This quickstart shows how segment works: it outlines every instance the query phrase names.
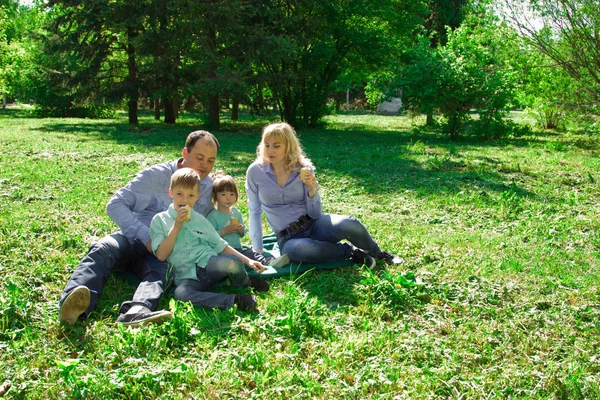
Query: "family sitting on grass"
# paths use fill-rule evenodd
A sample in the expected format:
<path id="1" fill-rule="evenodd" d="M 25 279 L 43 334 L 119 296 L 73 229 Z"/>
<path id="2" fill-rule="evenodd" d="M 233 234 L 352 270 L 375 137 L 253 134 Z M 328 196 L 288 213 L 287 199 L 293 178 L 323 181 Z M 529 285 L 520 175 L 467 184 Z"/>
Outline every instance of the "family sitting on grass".
<path id="1" fill-rule="evenodd" d="M 116 192 L 107 205 L 107 213 L 120 229 L 92 245 L 73 273 L 61 296 L 59 318 L 69 324 L 86 319 L 96 305 L 111 272 L 126 271 L 134 273 L 140 280 L 132 299 L 121 304 L 117 323 L 129 326 L 159 323 L 173 317 L 170 311 L 156 309 L 165 289 L 173 279 L 175 286 L 174 297 L 201 307 L 227 309 L 236 304 L 242 310 L 256 311 L 256 297 L 250 294 L 228 294 L 212 292 L 216 285 L 228 278 L 235 287 L 251 287 L 257 292 L 269 290 L 269 284 L 257 276 L 248 276 L 244 264 L 260 274 L 267 265 L 278 267 L 290 263 L 317 263 L 335 260 L 351 260 L 355 263 L 374 267 L 377 260 L 397 264 L 404 262 L 401 258 L 381 250 L 357 218 L 323 213 L 314 167 L 303 151 L 293 128 L 288 123 L 276 123 L 265 126 L 257 152 L 257 160 L 248 167 L 246 179 L 252 249 L 243 249 L 240 240 L 246 231 L 241 214 L 234 206 L 238 199 L 238 190 L 233 178 L 219 174 L 211 176 L 219 147 L 218 139 L 206 130 L 189 133 L 180 159 L 146 168 L 124 187 Z M 276 236 L 281 256 L 276 258 L 263 254 L 262 211 Z"/>

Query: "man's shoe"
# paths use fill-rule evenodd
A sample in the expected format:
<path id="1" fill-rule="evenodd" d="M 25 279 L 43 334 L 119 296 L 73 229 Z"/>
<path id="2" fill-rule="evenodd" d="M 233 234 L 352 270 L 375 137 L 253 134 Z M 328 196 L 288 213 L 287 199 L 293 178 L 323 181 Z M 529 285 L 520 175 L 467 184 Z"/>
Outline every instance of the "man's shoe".
<path id="1" fill-rule="evenodd" d="M 90 304 L 90 290 L 85 286 L 78 286 L 70 292 L 60 306 L 59 315 L 60 321 L 64 321 L 72 326 L 88 308 Z"/>
<path id="2" fill-rule="evenodd" d="M 246 294 L 236 294 L 233 302 L 237 305 L 240 310 L 252 312 L 258 312 L 258 309 L 256 305 L 256 300 L 255 296 L 250 295 Z"/>
<path id="3" fill-rule="evenodd" d="M 356 264 L 362 265 L 366 265 L 369 269 L 371 269 L 376 266 L 376 261 L 374 258 L 367 254 L 363 251 L 357 248 L 355 248 L 351 253 L 351 260 Z"/>
<path id="4" fill-rule="evenodd" d="M 157 311 L 143 311 L 135 313 L 126 313 L 122 314 L 117 318 L 116 322 L 128 327 L 136 327 L 145 325 L 151 323 L 161 323 L 169 319 L 173 319 L 173 314 L 167 310 L 161 310 Z"/>
<path id="5" fill-rule="evenodd" d="M 290 263 L 290 259 L 287 253 L 282 255 L 276 258 L 274 257 L 268 257 L 266 262 L 268 263 L 265 265 L 271 266 L 276 268 L 281 267 L 285 265 Z"/>
<path id="6" fill-rule="evenodd" d="M 249 281 L 248 286 L 253 288 L 255 291 L 260 292 L 265 292 L 269 290 L 270 286 L 268 282 L 262 279 L 252 276 L 250 278 L 249 276 Z"/>
<path id="7" fill-rule="evenodd" d="M 396 264 L 396 265 L 404 263 L 404 259 L 398 256 L 385 251 L 383 251 L 375 258 L 382 260 L 387 263 L 390 264 Z"/>

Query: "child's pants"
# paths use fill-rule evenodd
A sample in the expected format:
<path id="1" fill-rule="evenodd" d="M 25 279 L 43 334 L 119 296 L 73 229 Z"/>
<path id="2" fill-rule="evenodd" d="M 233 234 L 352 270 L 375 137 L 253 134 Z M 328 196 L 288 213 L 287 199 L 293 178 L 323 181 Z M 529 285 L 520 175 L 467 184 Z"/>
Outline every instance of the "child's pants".
<path id="1" fill-rule="evenodd" d="M 238 258 L 232 255 L 220 255 L 209 258 L 206 268 L 198 266 L 196 270 L 197 276 L 197 280 L 191 279 L 185 279 L 178 283 L 175 289 L 174 298 L 181 301 L 190 302 L 198 307 L 227 309 L 233 306 L 235 295 L 231 294 L 217 293 L 210 291 L 216 284 L 228 278 L 233 286 L 238 287 L 247 286 L 249 282 L 249 278 L 242 261 Z"/>

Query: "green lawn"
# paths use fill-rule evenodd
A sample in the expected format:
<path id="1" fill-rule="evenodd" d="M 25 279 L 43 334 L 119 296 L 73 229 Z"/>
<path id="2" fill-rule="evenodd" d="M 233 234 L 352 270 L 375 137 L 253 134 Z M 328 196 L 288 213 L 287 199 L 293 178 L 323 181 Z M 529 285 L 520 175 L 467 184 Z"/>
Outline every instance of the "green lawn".
<path id="1" fill-rule="evenodd" d="M 0 397 L 15 398 L 334 398 L 600 398 L 600 223 L 597 215 L 600 198 L 600 137 L 550 132 L 486 142 L 464 139 L 455 142 L 403 116 L 343 115 L 328 117 L 325 128 L 298 132 L 306 152 L 316 165 L 325 212 L 358 216 L 383 248 L 405 257 L 404 267 L 377 266 L 373 274 L 361 266 L 272 280 L 272 291 L 259 296 L 260 313 L 195 309 L 166 296 L 160 305 L 175 312 L 172 322 L 131 331 L 114 324 L 120 302 L 131 298 L 135 287 L 112 275 L 98 307 L 87 322 L 72 326 L 59 325 L 57 300 L 72 271 L 91 243 L 116 229 L 103 210 L 110 196 L 146 166 L 179 157 L 187 133 L 200 127 L 191 115 L 172 127 L 143 118 L 145 133 L 129 133 L 125 117 L 110 120 L 60 119 L 31 119 L 6 111 L 0 114 Z M 261 128 L 268 120 L 227 122 L 217 135 L 222 144 L 217 165 L 236 177 L 242 190 L 245 170 L 255 156 Z M 238 206 L 247 219 L 244 193 Z"/>

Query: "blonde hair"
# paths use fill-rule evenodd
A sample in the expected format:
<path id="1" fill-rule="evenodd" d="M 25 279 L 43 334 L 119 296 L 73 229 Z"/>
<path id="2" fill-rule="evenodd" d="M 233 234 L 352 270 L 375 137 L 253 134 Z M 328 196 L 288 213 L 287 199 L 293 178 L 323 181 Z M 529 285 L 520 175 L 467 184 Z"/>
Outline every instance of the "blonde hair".
<path id="1" fill-rule="evenodd" d="M 263 128 L 261 141 L 257 148 L 257 157 L 256 162 L 262 165 L 268 164 L 269 162 L 266 152 L 265 141 L 271 138 L 279 140 L 285 146 L 286 152 L 285 156 L 287 169 L 296 171 L 303 167 L 313 167 L 312 162 L 306 157 L 297 137 L 295 131 L 292 126 L 287 123 L 284 122 L 280 123 L 273 123 L 268 125 Z"/>
<path id="2" fill-rule="evenodd" d="M 200 189 L 201 179 L 197 172 L 190 168 L 185 167 L 179 169 L 171 176 L 170 183 L 170 187 L 173 191 L 177 186 L 185 189 L 192 189 L 197 186 L 199 191 Z"/>
<path id="3" fill-rule="evenodd" d="M 216 206 L 217 200 L 217 195 L 218 193 L 227 191 L 235 193 L 236 199 L 236 203 L 239 198 L 239 195 L 236 183 L 233 177 L 224 173 L 223 171 L 219 170 L 212 175 L 213 180 L 212 201 Z"/>

